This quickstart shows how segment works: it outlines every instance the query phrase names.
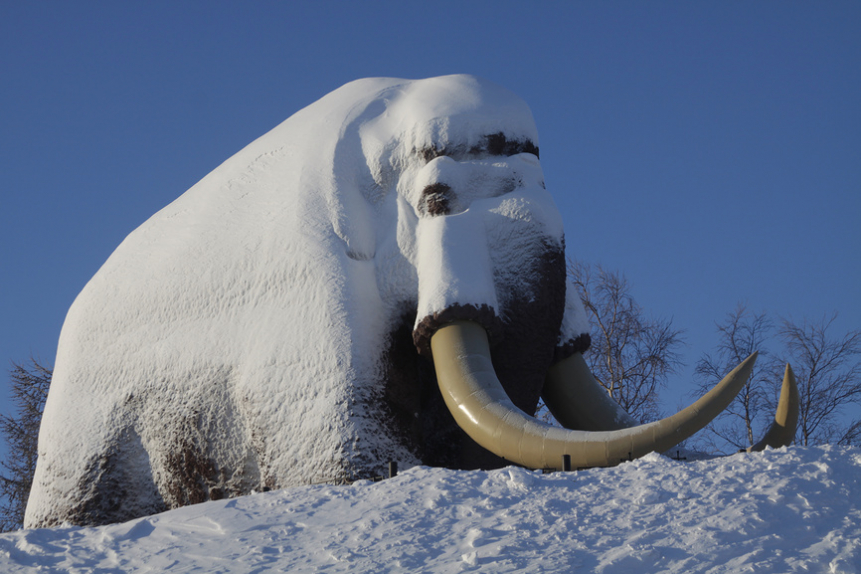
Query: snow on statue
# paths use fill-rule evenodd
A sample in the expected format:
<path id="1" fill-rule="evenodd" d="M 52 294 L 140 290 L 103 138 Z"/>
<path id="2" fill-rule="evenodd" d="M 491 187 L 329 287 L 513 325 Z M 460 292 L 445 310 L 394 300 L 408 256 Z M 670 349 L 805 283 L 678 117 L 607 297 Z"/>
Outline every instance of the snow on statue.
<path id="1" fill-rule="evenodd" d="M 748 376 L 751 357 L 695 405 L 666 420 L 639 427 L 601 391 L 580 355 L 588 346 L 588 324 L 573 287 L 566 289 L 562 219 L 543 183 L 536 128 L 527 105 L 507 90 L 468 75 L 424 80 L 364 79 L 346 85 L 299 112 L 236 154 L 127 237 L 76 299 L 64 323 L 39 440 L 39 458 L 26 518 L 27 527 L 116 522 L 206 500 L 314 482 L 338 482 L 380 474 L 388 460 L 461 468 L 498 467 L 509 461 L 529 467 L 558 467 L 566 453 L 578 467 L 616 464 L 621 459 L 669 448 L 703 426 L 729 402 Z M 551 428 L 530 417 L 542 393 L 559 420 L 572 430 Z M 785 442 L 777 428 L 768 444 Z"/>

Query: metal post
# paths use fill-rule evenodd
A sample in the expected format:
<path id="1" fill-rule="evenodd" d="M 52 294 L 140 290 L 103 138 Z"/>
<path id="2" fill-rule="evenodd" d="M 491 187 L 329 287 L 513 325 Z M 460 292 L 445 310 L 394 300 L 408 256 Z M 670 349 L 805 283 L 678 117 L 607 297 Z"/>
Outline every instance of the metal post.
<path id="1" fill-rule="evenodd" d="M 389 473 L 389 478 L 394 478 L 397 474 L 398 470 L 398 466 L 397 461 L 391 461 L 388 463 Z"/>
<path id="2" fill-rule="evenodd" d="M 571 471 L 571 458 L 569 454 L 563 454 L 562 457 L 562 470 L 566 472 Z"/>

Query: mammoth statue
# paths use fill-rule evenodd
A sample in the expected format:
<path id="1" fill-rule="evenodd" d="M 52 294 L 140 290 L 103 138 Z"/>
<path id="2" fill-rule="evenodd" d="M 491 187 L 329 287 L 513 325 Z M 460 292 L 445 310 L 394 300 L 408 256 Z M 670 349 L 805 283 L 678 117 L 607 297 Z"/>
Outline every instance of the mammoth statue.
<path id="1" fill-rule="evenodd" d="M 744 384 L 755 357 L 748 358 L 696 404 L 664 420 L 639 426 L 594 382 L 581 355 L 589 346 L 587 319 L 574 289 L 567 286 L 561 217 L 543 183 L 536 128 L 527 104 L 508 91 L 478 78 L 461 75 L 415 81 L 381 78 L 351 82 L 302 110 L 237 153 L 128 236 L 78 296 L 65 318 L 39 439 L 39 458 L 25 520 L 27 527 L 117 522 L 196 502 L 300 484 L 346 481 L 379 474 L 388 460 L 460 468 L 490 468 L 512 463 L 534 468 L 557 467 L 565 454 L 575 467 L 604 466 L 672 447 L 699 429 L 726 406 Z M 791 378 L 790 374 L 775 425 L 759 448 L 787 444 L 795 433 Z M 548 426 L 531 417 L 541 395 L 565 429 Z"/>

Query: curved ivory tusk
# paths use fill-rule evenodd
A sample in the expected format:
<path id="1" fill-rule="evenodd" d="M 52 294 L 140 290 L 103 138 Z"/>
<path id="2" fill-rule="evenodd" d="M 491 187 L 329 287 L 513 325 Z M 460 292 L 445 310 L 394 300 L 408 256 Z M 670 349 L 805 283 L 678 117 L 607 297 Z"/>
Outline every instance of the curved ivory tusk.
<path id="1" fill-rule="evenodd" d="M 573 467 L 611 466 L 633 457 L 640 457 L 653 451 L 664 452 L 702 428 L 729 404 L 746 382 L 756 357 L 755 352 L 722 380 L 717 386 L 691 406 L 666 419 L 628 429 L 599 432 L 576 431 L 553 427 L 526 415 L 513 404 L 499 382 L 493 369 L 486 333 L 477 323 L 458 321 L 441 326 L 432 336 L 431 345 L 438 382 L 444 399 L 457 424 L 482 447 L 505 459 L 530 468 L 559 467 L 563 455 L 570 455 Z"/>
<path id="2" fill-rule="evenodd" d="M 762 451 L 767 447 L 778 448 L 790 445 L 795 436 L 799 411 L 799 396 L 795 376 L 789 364 L 787 364 L 774 421 L 765 435 L 759 442 L 747 449 L 748 452 Z"/>
<path id="3" fill-rule="evenodd" d="M 633 427 L 640 424 L 620 406 L 594 378 L 581 353 L 574 354 L 556 363 L 550 368 L 541 394 L 545 404 L 558 422 L 565 428 L 592 431 L 608 431 Z"/>

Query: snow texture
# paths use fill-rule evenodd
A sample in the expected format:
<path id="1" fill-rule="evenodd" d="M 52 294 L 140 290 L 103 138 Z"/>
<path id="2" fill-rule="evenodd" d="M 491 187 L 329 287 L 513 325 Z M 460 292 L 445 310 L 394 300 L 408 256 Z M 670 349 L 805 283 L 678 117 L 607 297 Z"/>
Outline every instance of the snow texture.
<path id="1" fill-rule="evenodd" d="M 501 321 L 516 315 L 515 302 L 540 299 L 541 274 L 534 266 L 548 248 L 562 254 L 564 238 L 559 214 L 545 186 L 537 154 L 538 136 L 527 104 L 503 88 L 467 75 L 413 81 L 385 78 L 359 80 L 346 85 L 299 112 L 237 153 L 129 235 L 75 299 L 63 327 L 39 442 L 39 460 L 25 523 L 31 526 L 73 522 L 87 525 L 129 519 L 192 503 L 292 485 L 340 481 L 381 472 L 387 460 L 398 460 L 404 469 L 421 461 L 414 449 L 389 430 L 381 400 L 386 388 L 386 349 L 406 310 L 417 322 L 458 305 L 490 310 Z M 562 344 L 589 330 L 582 307 L 570 294 L 552 329 L 553 344 Z M 432 199 L 426 189 L 443 190 Z"/>
<path id="2" fill-rule="evenodd" d="M 0 535 L 0 572 L 176 572 L 180 573 L 325 572 L 365 573 L 394 572 L 460 573 L 549 572 L 721 574 L 730 573 L 785 574 L 799 572 L 854 574 L 861 572 L 861 450 L 855 447 L 816 447 L 794 447 L 702 461 L 679 462 L 656 454 L 613 468 L 544 475 L 514 467 L 491 471 L 460 471 L 415 467 L 392 479 L 376 483 L 364 481 L 348 486 L 307 486 L 192 506 L 120 524 L 95 528 L 63 528 L 19 531 Z"/>

